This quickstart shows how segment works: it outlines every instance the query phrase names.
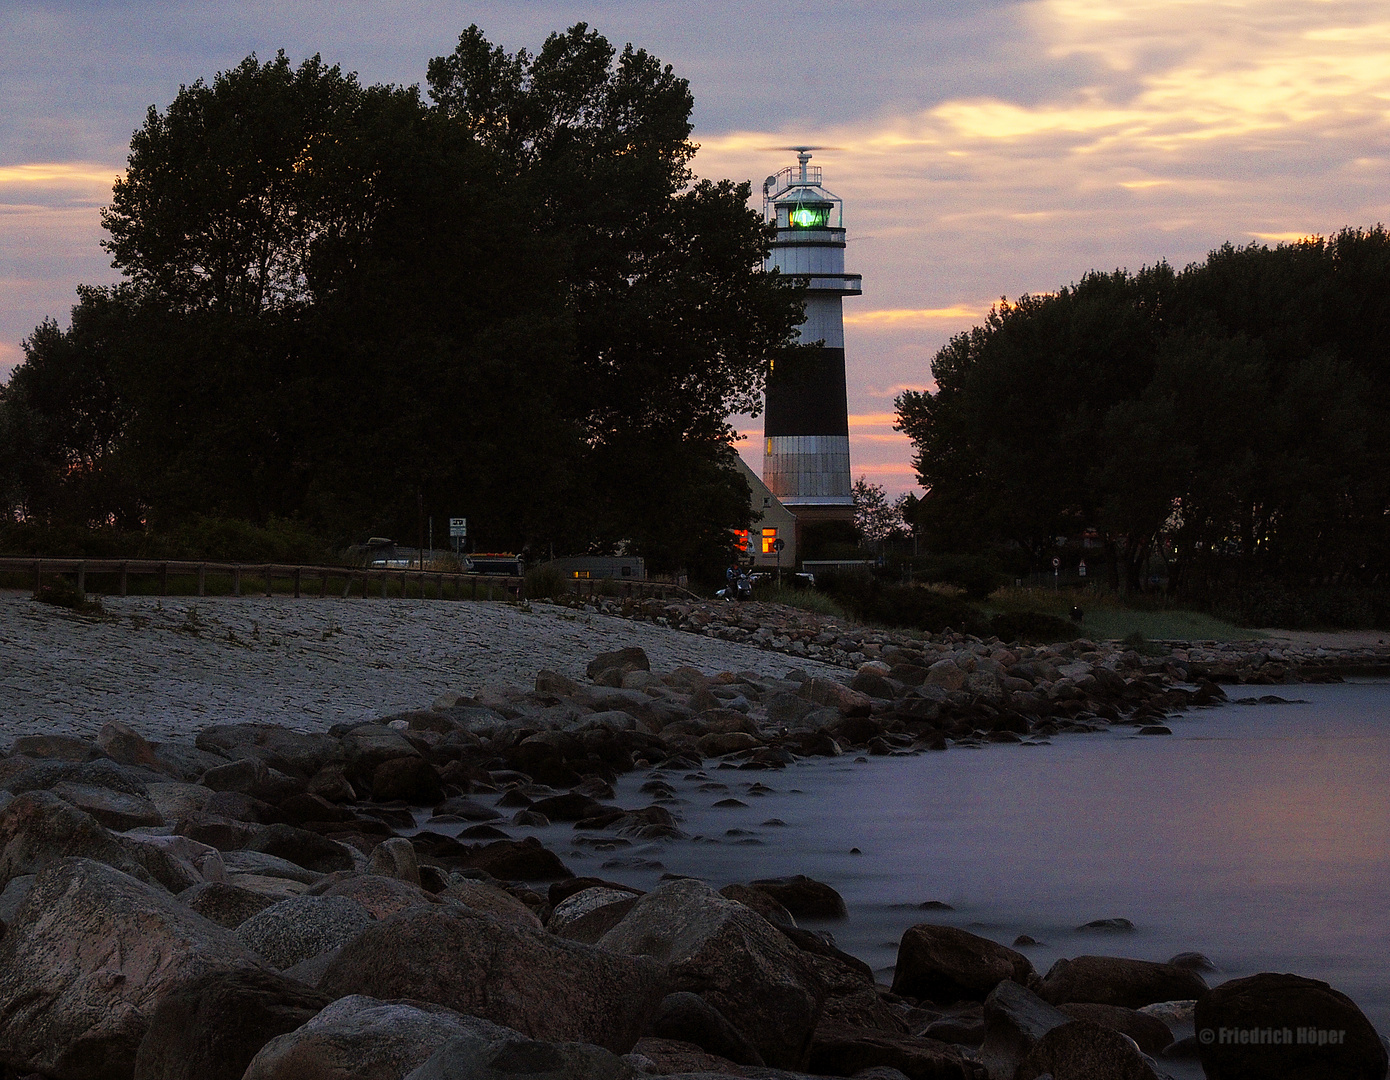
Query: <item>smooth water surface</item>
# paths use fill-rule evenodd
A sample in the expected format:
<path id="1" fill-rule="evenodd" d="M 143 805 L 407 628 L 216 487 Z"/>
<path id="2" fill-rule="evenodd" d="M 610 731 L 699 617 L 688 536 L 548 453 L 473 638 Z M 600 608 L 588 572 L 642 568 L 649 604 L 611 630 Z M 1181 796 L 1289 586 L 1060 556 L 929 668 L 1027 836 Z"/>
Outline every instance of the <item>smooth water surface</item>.
<path id="1" fill-rule="evenodd" d="M 1390 1032 L 1390 683 L 1273 688 L 1309 704 L 1231 705 L 1172 719 L 1173 736 L 1137 736 L 1133 728 L 1054 738 L 1049 746 L 1004 745 L 865 760 L 813 759 L 777 772 L 706 768 L 702 776 L 673 772 L 623 776 L 614 801 L 633 808 L 652 801 L 637 789 L 655 774 L 675 785 L 679 802 L 668 804 L 692 838 L 601 850 L 573 845 L 574 830 L 558 825 L 536 831 L 575 870 L 651 888 L 664 872 L 696 875 L 716 884 L 801 872 L 834 885 L 848 902 L 849 920 L 828 925 L 839 945 L 888 974 L 902 930 L 919 921 L 950 922 L 1007 944 L 1025 933 L 1046 944 L 1024 949 L 1041 973 L 1058 957 L 1097 952 L 1163 961 L 1179 951 L 1201 950 L 1220 967 L 1211 983 L 1268 969 L 1323 979 L 1355 999 L 1383 1032 Z M 1080 933 L 1074 928 L 1093 919 L 1128 918 L 1138 929 L 1126 934 Z M 922 911 L 917 905 L 934 900 L 950 904 L 954 912 Z M 713 803 L 731 796 L 748 806 L 716 809 Z M 750 796 L 755 783 L 774 791 Z M 729 790 L 697 790 L 714 782 Z"/>

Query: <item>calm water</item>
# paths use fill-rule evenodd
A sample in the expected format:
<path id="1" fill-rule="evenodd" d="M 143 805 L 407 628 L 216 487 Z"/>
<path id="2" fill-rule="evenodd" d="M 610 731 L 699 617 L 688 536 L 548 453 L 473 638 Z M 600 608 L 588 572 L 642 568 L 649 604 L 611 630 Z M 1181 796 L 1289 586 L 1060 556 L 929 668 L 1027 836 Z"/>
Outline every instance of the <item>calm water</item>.
<path id="1" fill-rule="evenodd" d="M 830 927 L 840 945 L 888 974 L 902 930 L 918 921 L 951 922 L 1008 944 L 1024 932 L 1046 944 L 1026 949 L 1040 973 L 1061 956 L 1102 952 L 1162 961 L 1189 948 L 1208 954 L 1221 969 L 1212 982 L 1265 970 L 1287 971 L 1325 980 L 1355 999 L 1383 1032 L 1390 1032 L 1390 682 L 1274 688 L 1311 703 L 1199 710 L 1171 722 L 1173 737 L 1138 737 L 1129 729 L 1057 738 L 1044 747 L 1009 745 L 896 758 L 813 760 L 775 773 L 707 769 L 708 780 L 728 785 L 728 792 L 696 790 L 700 782 L 667 772 L 682 802 L 672 806 L 693 838 L 599 852 L 572 845 L 573 831 L 561 825 L 535 831 L 579 872 L 651 887 L 665 871 L 696 875 L 717 884 L 800 872 L 831 883 L 844 895 L 851 917 Z M 1072 929 L 1085 921 L 1116 917 L 1129 918 L 1138 930 L 1125 935 L 1082 934 Z M 646 805 L 642 774 L 622 778 L 616 801 L 628 806 Z M 930 899 L 949 903 L 955 912 L 923 912 L 915 906 Z M 747 808 L 714 808 L 714 802 L 732 796 Z M 747 793 L 758 782 L 775 790 L 759 796 Z"/>

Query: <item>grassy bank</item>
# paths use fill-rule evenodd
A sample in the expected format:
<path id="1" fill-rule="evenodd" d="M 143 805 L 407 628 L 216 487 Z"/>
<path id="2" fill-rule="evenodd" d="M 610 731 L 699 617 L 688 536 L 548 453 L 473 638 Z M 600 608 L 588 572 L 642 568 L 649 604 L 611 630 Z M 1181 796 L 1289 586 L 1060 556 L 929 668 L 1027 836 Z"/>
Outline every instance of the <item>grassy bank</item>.
<path id="1" fill-rule="evenodd" d="M 1056 591 L 1042 588 L 1021 588 L 1009 587 L 994 591 L 982 605 L 988 614 L 1031 611 L 1067 618 L 1072 607 L 1079 606 L 1084 614 L 1079 633 L 1093 639 L 1122 639 L 1136 632 L 1149 640 L 1181 639 L 1188 640 L 1248 640 L 1261 638 L 1259 631 L 1240 627 L 1204 613 L 1161 605 L 1129 606 L 1121 597 L 1099 592 Z"/>

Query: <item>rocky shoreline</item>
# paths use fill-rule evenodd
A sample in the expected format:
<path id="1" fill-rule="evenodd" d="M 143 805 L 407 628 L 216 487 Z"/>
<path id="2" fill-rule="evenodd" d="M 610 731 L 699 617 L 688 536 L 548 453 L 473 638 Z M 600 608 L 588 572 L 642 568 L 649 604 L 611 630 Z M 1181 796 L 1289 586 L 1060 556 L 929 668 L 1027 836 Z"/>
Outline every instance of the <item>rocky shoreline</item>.
<path id="1" fill-rule="evenodd" d="M 541 670 L 532 687 L 445 694 L 426 708 L 307 734 L 271 724 L 209 725 L 191 743 L 146 741 L 131 725 L 108 722 L 94 740 L 62 735 L 21 736 L 0 761 L 0 1052 L 6 1078 L 188 1080 L 457 1080 L 464 1077 L 630 1080 L 649 1074 L 780 1080 L 803 1074 L 887 1080 L 1155 1080 L 1199 1062 L 1209 1078 L 1385 1077 L 1386 1047 L 1355 1004 L 1322 982 L 1274 973 L 1207 987 L 1205 958 L 1188 953 L 1165 963 L 1079 955 L 1038 973 L 1020 951 L 928 919 L 903 933 L 891 985 L 801 921 L 846 917 L 834 887 L 800 876 L 723 887 L 671 875 L 653 890 L 574 874 L 557 853 L 499 828 L 563 822 L 596 841 L 680 836 L 671 779 L 708 769 L 776 770 L 805 755 L 913 753 L 1127 724 L 1160 735 L 1165 712 L 1224 699 L 1181 658 L 1151 658 L 1086 642 L 1039 649 L 951 638 L 939 642 L 881 642 L 847 684 L 794 671 L 781 680 L 747 672 L 654 671 L 641 648 L 598 655 L 583 681 Z M 614 805 L 613 780 L 635 769 L 649 770 L 646 807 Z"/>
<path id="2" fill-rule="evenodd" d="M 865 626 L 779 604 L 756 602 L 735 603 L 704 601 L 623 600 L 571 597 L 554 602 L 590 612 L 644 622 L 846 668 L 856 668 L 900 648 L 945 657 L 965 647 L 999 643 L 957 633 L 925 634 Z M 1390 644 L 1338 646 L 1304 645 L 1256 639 L 1245 641 L 1194 641 L 1173 639 L 1150 642 L 1185 682 L 1204 678 L 1220 684 L 1255 685 L 1337 681 L 1345 675 L 1390 674 Z M 1083 636 L 1071 644 L 1100 653 L 1103 659 L 1125 651 L 1122 642 L 1093 642 Z"/>

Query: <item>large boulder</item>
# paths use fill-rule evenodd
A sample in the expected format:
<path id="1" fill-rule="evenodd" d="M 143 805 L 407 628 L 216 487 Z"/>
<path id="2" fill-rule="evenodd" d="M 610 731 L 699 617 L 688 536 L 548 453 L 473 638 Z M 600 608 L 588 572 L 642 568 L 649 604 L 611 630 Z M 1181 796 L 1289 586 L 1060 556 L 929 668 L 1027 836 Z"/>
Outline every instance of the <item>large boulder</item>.
<path id="1" fill-rule="evenodd" d="M 250 969 L 212 972 L 173 987 L 154 1007 L 148 1029 L 136 1055 L 134 1080 L 240 1080 L 251 1061 L 266 1043 L 277 1036 L 296 1030 L 332 1002 L 330 998 L 300 983 L 272 973 Z"/>
<path id="2" fill-rule="evenodd" d="M 534 1041 L 515 1033 L 489 1039 L 481 1036 L 465 1036 L 452 1040 L 441 1047 L 422 1065 L 404 1080 L 634 1080 L 636 1074 L 626 1061 L 603 1048 L 581 1043 L 555 1043 Z"/>
<path id="3" fill-rule="evenodd" d="M 650 661 L 642 648 L 633 646 L 602 654 L 589 663 L 586 669 L 586 674 L 595 681 L 601 681 L 600 676 L 607 672 L 614 672 L 618 674 L 619 682 L 613 685 L 620 685 L 622 675 L 635 671 L 651 671 Z"/>
<path id="4" fill-rule="evenodd" d="M 834 708 L 844 717 L 867 717 L 872 709 L 872 699 L 867 695 L 834 680 L 821 678 L 811 678 L 802 683 L 798 692 L 801 697 L 816 705 Z"/>
<path id="5" fill-rule="evenodd" d="M 364 994 L 383 999 L 407 998 L 428 1001 L 504 1024 L 535 1038 L 592 1042 L 622 1054 L 629 1051 L 665 990 L 657 966 L 648 960 L 586 946 L 449 905 L 412 908 L 375 924 L 346 944 L 324 973 L 319 988 L 332 995 Z"/>
<path id="6" fill-rule="evenodd" d="M 286 969 L 329 950 L 339 948 L 376 920 L 357 900 L 341 896 L 298 896 L 269 906 L 240 924 L 236 931 L 237 939 L 279 971 Z"/>
<path id="7" fill-rule="evenodd" d="M 543 928 L 540 920 L 532 910 L 512 895 L 497 887 L 483 882 L 466 879 L 449 886 L 438 895 L 440 899 L 454 901 L 479 914 L 483 914 L 533 930 L 539 931 Z"/>
<path id="8" fill-rule="evenodd" d="M 473 1036 L 492 1041 L 513 1034 L 487 1021 L 422 1001 L 383 1001 L 356 995 L 338 999 L 297 1029 L 272 1039 L 253 1057 L 242 1080 L 398 1080 L 425 1062 L 441 1046 L 460 1036 Z"/>
<path id="9" fill-rule="evenodd" d="M 1207 984 L 1197 972 L 1167 964 L 1126 958 L 1102 956 L 1082 956 L 1056 961 L 1045 976 L 1040 992 L 1044 999 L 1055 1005 L 1067 1003 L 1098 1003 L 1137 1009 L 1158 1002 L 1201 998 L 1207 991 Z"/>
<path id="10" fill-rule="evenodd" d="M 761 1067 L 765 1064 L 757 1049 L 721 1013 L 699 996 L 688 992 L 676 992 L 663 999 L 652 1018 L 648 1030 L 651 1035 L 662 1039 L 675 1040 L 695 1045 L 705 1051 L 742 1065 Z"/>
<path id="11" fill-rule="evenodd" d="M 356 863 L 346 846 L 319 834 L 284 824 L 275 824 L 260 829 L 248 845 L 246 849 L 276 856 L 318 873 L 326 873 L 354 869 Z"/>
<path id="12" fill-rule="evenodd" d="M 834 1025 L 821 1025 L 816 1032 L 807 1067 L 814 1074 L 847 1077 L 862 1076 L 869 1070 L 888 1069 L 897 1070 L 911 1080 L 985 1080 L 985 1071 L 979 1063 L 965 1059 L 955 1047 L 932 1039 L 878 1030 L 845 1028 Z"/>
<path id="13" fill-rule="evenodd" d="M 164 816 L 151 800 L 100 786 L 72 781 L 60 781 L 51 789 L 53 794 L 88 814 L 106 827 L 119 831 L 165 824 Z"/>
<path id="14" fill-rule="evenodd" d="M 896 994 L 948 1004 L 964 999 L 981 1001 L 1005 978 L 1025 986 L 1037 978 L 1031 963 L 1023 954 L 990 940 L 955 927 L 924 923 L 913 926 L 905 931 L 900 941 L 892 990 Z"/>
<path id="15" fill-rule="evenodd" d="M 413 906 L 438 902 L 435 897 L 418 885 L 398 879 L 370 873 L 361 875 L 348 872 L 329 876 L 310 888 L 306 895 L 337 896 L 349 898 L 359 903 L 376 919 L 382 919 Z"/>
<path id="16" fill-rule="evenodd" d="M 262 962 L 228 931 L 197 914 L 165 892 L 105 864 L 87 859 L 60 859 L 43 869 L 0 942 L 0 1060 L 21 1073 L 34 1071 L 61 1080 L 129 1080 L 155 1005 L 173 986 L 212 972 L 262 967 Z"/>
<path id="17" fill-rule="evenodd" d="M 202 776 L 200 782 L 215 792 L 232 792 L 252 797 L 270 803 L 276 803 L 305 790 L 305 782 L 271 767 L 262 760 L 246 758 L 234 761 L 208 769 Z"/>
<path id="18" fill-rule="evenodd" d="M 825 990 L 814 970 L 783 934 L 744 905 L 727 899 L 697 880 L 685 879 L 668 882 L 640 899 L 624 919 L 598 941 L 601 949 L 633 956 L 647 956 L 664 965 L 672 990 L 688 990 L 699 994 L 737 1027 L 771 1067 L 796 1068 L 801 1064 L 822 1007 Z"/>
<path id="19" fill-rule="evenodd" d="M 387 760 L 376 766 L 371 775 L 371 786 L 373 798 L 378 801 L 400 800 L 412 805 L 433 806 L 444 800 L 443 781 L 435 767 L 416 754 Z"/>
<path id="20" fill-rule="evenodd" d="M 282 773 L 310 777 L 330 763 L 338 761 L 342 755 L 338 740 L 330 735 L 321 733 L 307 734 L 292 731 L 279 725 L 245 723 L 211 726 L 198 734 L 195 745 L 200 749 L 227 758 L 256 758 Z"/>
<path id="21" fill-rule="evenodd" d="M 1072 1018 L 1044 1001 L 1029 989 L 1011 980 L 1004 980 L 997 985 L 985 999 L 983 1010 L 985 1038 L 977 1056 L 987 1070 L 991 1080 L 1013 1080 L 1017 1068 L 1047 1032 L 1069 1022 Z"/>
<path id="22" fill-rule="evenodd" d="M 1117 1032 L 1085 1020 L 1072 1020 L 1047 1032 L 1018 1067 L 1013 1080 L 1037 1080 L 1045 1076 L 1060 1080 L 1161 1080 L 1150 1062 L 1131 1039 Z"/>
<path id="23" fill-rule="evenodd" d="M 843 898 L 832 886 L 798 874 L 782 878 L 753 880 L 751 887 L 765 894 L 785 908 L 794 918 L 838 920 L 847 918 L 847 910 Z"/>
<path id="24" fill-rule="evenodd" d="M 1125 1035 L 1134 1040 L 1143 1052 L 1150 1055 L 1158 1055 L 1174 1041 L 1174 1034 L 1164 1021 L 1154 1016 L 1120 1006 L 1091 1003 L 1069 1003 L 1061 1005 L 1059 1010 L 1072 1019 L 1087 1020 Z"/>
<path id="25" fill-rule="evenodd" d="M 19 875 L 34 874 L 57 859 L 70 857 L 90 859 L 104 863 L 144 882 L 155 883 L 176 892 L 196 883 L 199 878 L 184 871 L 175 858 L 151 846 L 115 836 L 92 817 L 50 792 L 35 790 L 16 796 L 0 812 L 0 886 Z"/>
<path id="26" fill-rule="evenodd" d="M 200 915 L 229 930 L 234 930 L 254 915 L 275 903 L 273 899 L 257 892 L 225 882 L 202 882 L 178 894 L 178 899 Z"/>
<path id="27" fill-rule="evenodd" d="M 1384 1043 L 1360 1009 L 1348 998 L 1325 983 L 1291 974 L 1262 973 L 1220 984 L 1196 1002 L 1195 1021 L 1199 1056 L 1208 1080 L 1385 1080 L 1387 1073 L 1387 1053 Z"/>
<path id="28" fill-rule="evenodd" d="M 468 868 L 484 870 L 494 877 L 506 880 L 541 881 L 573 878 L 574 874 L 555 854 L 543 846 L 535 836 L 529 836 L 521 840 L 499 840 L 471 848 L 457 860 Z"/>

